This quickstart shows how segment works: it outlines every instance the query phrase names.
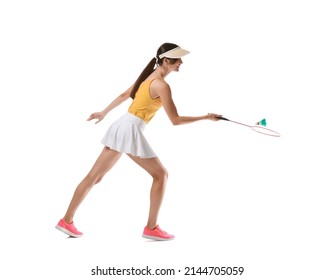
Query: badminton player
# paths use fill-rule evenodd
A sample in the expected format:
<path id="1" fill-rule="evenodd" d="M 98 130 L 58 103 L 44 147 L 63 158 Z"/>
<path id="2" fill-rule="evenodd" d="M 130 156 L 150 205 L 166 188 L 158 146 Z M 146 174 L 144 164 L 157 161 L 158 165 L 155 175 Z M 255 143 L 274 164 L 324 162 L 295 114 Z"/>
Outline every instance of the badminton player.
<path id="1" fill-rule="evenodd" d="M 122 116 L 110 126 L 102 140 L 104 146 L 102 151 L 90 171 L 77 187 L 71 201 L 65 214 L 56 226 L 56 228 L 68 235 L 74 237 L 80 237 L 83 235 L 75 226 L 73 220 L 75 214 L 79 206 L 93 186 L 100 182 L 103 177 L 115 164 L 120 158 L 123 153 L 127 154 L 131 159 L 150 174 L 153 180 L 150 193 L 150 205 L 148 219 L 142 235 L 145 238 L 156 240 L 169 240 L 174 239 L 174 235 L 168 233 L 159 227 L 157 221 L 160 208 L 163 198 L 166 186 L 168 175 L 167 171 L 150 145 L 144 134 L 144 130 L 146 126 L 151 120 L 159 109 L 163 107 L 173 125 L 178 125 L 191 123 L 196 121 L 205 120 L 217 121 L 220 115 L 212 113 L 200 116 L 180 116 L 174 103 L 169 85 L 165 80 L 168 74 L 172 72 L 178 72 L 183 62 L 181 58 L 190 52 L 172 43 L 165 43 L 158 48 L 156 56 L 149 63 L 132 86 L 114 100 L 103 111 L 93 113 L 89 116 L 88 121 L 96 119 L 96 123 L 102 121 L 107 114 L 116 107 L 130 98 L 132 99 L 128 112 Z"/>

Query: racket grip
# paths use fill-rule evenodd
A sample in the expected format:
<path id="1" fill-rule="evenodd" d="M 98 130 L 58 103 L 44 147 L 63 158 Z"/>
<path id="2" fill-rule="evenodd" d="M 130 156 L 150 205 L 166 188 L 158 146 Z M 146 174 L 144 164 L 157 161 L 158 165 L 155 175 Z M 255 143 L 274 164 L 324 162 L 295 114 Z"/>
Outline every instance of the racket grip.
<path id="1" fill-rule="evenodd" d="M 219 119 L 227 121 L 231 121 L 229 119 L 222 117 L 216 117 Z"/>

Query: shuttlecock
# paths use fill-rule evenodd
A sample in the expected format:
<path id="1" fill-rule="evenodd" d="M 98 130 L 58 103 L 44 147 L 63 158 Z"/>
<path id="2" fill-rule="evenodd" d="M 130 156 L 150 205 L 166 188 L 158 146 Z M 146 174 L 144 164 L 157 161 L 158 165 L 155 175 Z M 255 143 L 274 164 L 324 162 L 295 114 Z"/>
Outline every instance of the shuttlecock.
<path id="1" fill-rule="evenodd" d="M 259 125 L 266 126 L 266 119 L 262 119 L 262 120 L 256 123 L 256 125 Z"/>

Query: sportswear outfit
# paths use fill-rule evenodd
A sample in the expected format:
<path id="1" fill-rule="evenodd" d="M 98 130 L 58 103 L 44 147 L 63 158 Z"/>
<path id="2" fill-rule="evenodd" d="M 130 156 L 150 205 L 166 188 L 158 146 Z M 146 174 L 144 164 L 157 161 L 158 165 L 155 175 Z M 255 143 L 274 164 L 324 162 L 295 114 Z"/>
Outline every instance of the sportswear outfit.
<path id="1" fill-rule="evenodd" d="M 131 105 L 130 106 L 127 113 L 110 126 L 102 140 L 103 144 L 111 149 L 138 157 L 143 158 L 151 158 L 156 157 L 155 153 L 146 139 L 144 135 L 144 130 L 146 126 L 160 108 L 162 105 L 161 99 L 157 98 L 153 99 L 150 94 L 149 90 L 152 80 L 145 80 L 140 86 Z"/>

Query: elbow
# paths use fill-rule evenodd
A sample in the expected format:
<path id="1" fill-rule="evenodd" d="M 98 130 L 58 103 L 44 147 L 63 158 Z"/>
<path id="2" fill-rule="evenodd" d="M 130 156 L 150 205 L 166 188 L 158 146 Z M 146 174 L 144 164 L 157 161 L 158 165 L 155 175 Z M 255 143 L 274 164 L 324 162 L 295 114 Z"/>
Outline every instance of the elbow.
<path id="1" fill-rule="evenodd" d="M 179 118 L 173 118 L 175 119 L 171 119 L 171 124 L 172 122 L 173 126 L 179 125 L 183 124 L 182 123 Z"/>
<path id="2" fill-rule="evenodd" d="M 126 100 L 126 99 L 130 98 L 130 92 L 128 91 L 125 92 L 121 94 L 122 99 Z"/>

